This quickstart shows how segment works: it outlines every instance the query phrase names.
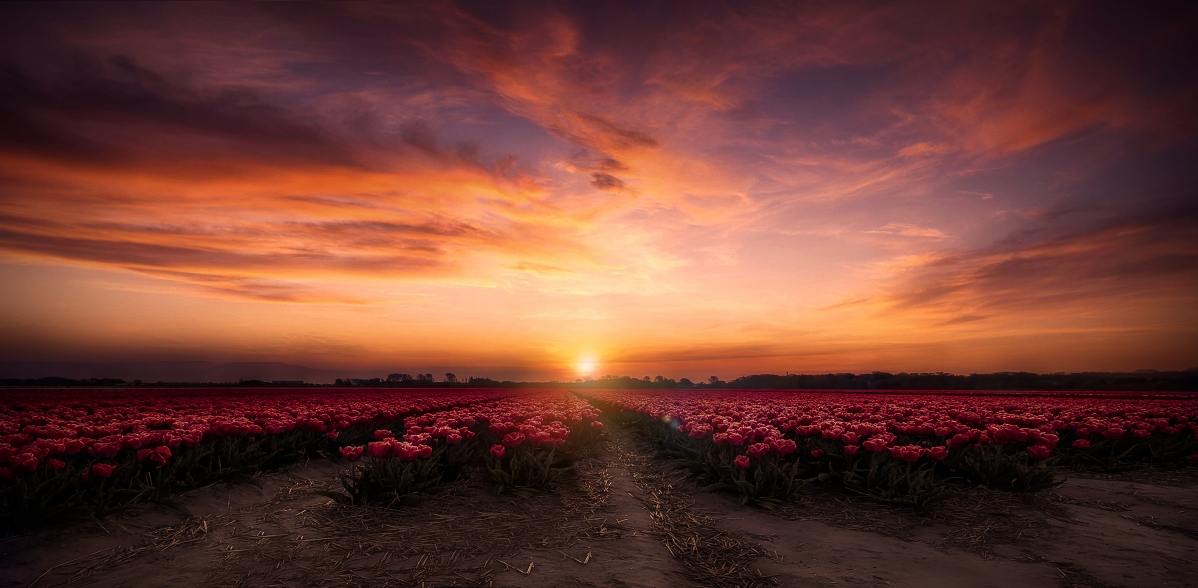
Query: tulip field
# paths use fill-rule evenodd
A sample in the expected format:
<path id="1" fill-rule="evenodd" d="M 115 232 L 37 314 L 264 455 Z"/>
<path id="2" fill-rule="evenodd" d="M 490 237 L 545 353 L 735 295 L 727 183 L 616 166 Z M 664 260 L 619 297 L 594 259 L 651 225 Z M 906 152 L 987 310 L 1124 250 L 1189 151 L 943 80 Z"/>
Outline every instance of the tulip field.
<path id="1" fill-rule="evenodd" d="M 599 410 L 568 392 L 559 390 L 522 392 L 488 390 L 440 391 L 361 391 L 348 390 L 280 391 L 252 394 L 224 389 L 72 390 L 9 391 L 0 402 L 0 530 L 7 533 L 93 515 L 103 515 L 140 502 L 155 502 L 173 508 L 172 494 L 221 480 L 254 483 L 253 474 L 308 458 L 328 456 L 347 461 L 351 465 L 341 477 L 345 492 L 329 492 L 330 497 L 350 503 L 406 504 L 452 479 L 464 464 L 477 463 L 493 477 L 498 488 L 545 488 L 569 463 L 568 454 L 597 438 Z"/>
<path id="2" fill-rule="evenodd" d="M 1088 395 L 817 393 L 775 391 L 487 390 L 386 390 L 322 389 L 253 391 L 222 389 L 23 389 L 0 395 L 0 529 L 5 533 L 117 511 L 140 502 L 179 508 L 173 494 L 219 481 L 256 483 L 252 475 L 309 458 L 330 458 L 343 464 L 337 486 L 321 493 L 342 503 L 401 507 L 419 502 L 469 467 L 483 473 L 497 491 L 550 491 L 578 454 L 600 438 L 602 411 L 653 440 L 659 452 L 691 470 L 708 488 L 736 493 L 746 502 L 784 501 L 807 488 L 827 487 L 896 504 L 924 506 L 948 495 L 957 484 L 978 484 L 1003 491 L 1026 492 L 1053 487 L 1067 468 L 1110 472 L 1145 466 L 1186 467 L 1198 463 L 1198 400 L 1194 396 Z"/>
<path id="3" fill-rule="evenodd" d="M 713 488 L 737 492 L 744 501 L 783 500 L 810 485 L 823 485 L 897 504 L 921 506 L 950 495 L 954 484 L 978 484 L 1004 491 L 1036 491 L 1056 485 L 1063 467 L 1112 472 L 1145 466 L 1178 467 L 1198 464 L 1198 400 L 1194 396 L 1152 397 L 1141 395 L 958 394 L 808 393 L 768 391 L 725 391 L 688 394 L 632 391 L 588 391 L 594 403 L 632 416 L 632 422 L 654 438 L 663 451 L 679 460 Z"/>

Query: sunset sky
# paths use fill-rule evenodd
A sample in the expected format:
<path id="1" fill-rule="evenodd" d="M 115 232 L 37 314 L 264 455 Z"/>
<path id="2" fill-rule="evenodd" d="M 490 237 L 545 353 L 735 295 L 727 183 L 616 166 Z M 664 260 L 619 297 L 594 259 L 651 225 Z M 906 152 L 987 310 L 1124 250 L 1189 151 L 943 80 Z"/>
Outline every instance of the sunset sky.
<path id="1" fill-rule="evenodd" d="M 4 4 L 0 10 L 0 361 L 276 361 L 318 367 L 539 379 L 625 374 L 699 378 L 764 373 L 888 370 L 957 372 L 1182 369 L 1198 366 L 1198 16 L 1195 3 L 1125 3 L 1121 12 L 1094 2 L 713 3 L 435 4 Z"/>

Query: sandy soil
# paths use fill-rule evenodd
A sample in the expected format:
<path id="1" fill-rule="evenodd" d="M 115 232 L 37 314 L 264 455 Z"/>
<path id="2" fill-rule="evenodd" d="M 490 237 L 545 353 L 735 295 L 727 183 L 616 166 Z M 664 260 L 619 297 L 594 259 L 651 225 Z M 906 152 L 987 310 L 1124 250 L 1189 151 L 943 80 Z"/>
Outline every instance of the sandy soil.
<path id="1" fill-rule="evenodd" d="M 343 507 L 311 491 L 333 485 L 338 464 L 321 460 L 257 478 L 263 486 L 220 484 L 180 496 L 191 517 L 159 506 L 139 508 L 117 517 L 46 530 L 0 542 L 0 587 L 53 586 L 475 586 L 832 586 L 879 587 L 1198 586 L 1198 496 L 1191 475 L 1155 482 L 1151 475 L 1127 478 L 1076 477 L 1034 499 L 979 491 L 922 513 L 833 496 L 811 496 L 798 506 L 772 510 L 741 506 L 731 497 L 698 492 L 633 435 L 609 425 L 607 438 L 559 495 L 497 496 L 475 475 L 417 507 L 393 511 Z"/>

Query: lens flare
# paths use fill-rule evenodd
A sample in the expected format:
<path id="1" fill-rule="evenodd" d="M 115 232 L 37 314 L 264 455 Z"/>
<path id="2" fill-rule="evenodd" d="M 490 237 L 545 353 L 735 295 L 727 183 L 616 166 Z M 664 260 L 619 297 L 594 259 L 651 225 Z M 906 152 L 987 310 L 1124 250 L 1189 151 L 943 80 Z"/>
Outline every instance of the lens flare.
<path id="1" fill-rule="evenodd" d="M 578 372 L 583 375 L 589 375 L 594 372 L 595 368 L 597 367 L 594 359 L 588 357 L 580 360 L 577 366 Z"/>

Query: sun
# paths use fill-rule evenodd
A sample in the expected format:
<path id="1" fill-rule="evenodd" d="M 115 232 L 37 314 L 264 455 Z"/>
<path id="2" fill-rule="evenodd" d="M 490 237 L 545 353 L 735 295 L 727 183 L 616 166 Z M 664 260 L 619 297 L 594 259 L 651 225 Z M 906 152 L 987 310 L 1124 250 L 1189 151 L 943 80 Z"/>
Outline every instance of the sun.
<path id="1" fill-rule="evenodd" d="M 593 358 L 585 357 L 580 359 L 577 365 L 577 370 L 582 375 L 590 375 L 595 369 L 597 367 L 596 362 Z"/>

